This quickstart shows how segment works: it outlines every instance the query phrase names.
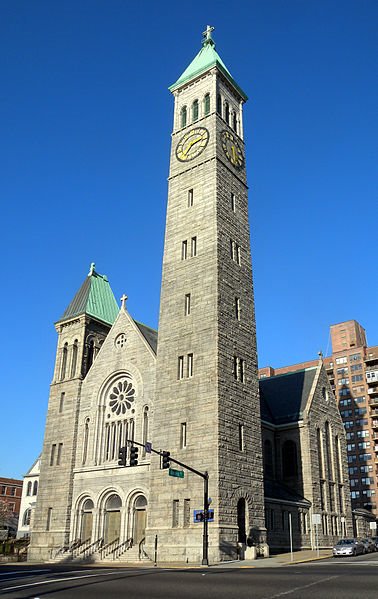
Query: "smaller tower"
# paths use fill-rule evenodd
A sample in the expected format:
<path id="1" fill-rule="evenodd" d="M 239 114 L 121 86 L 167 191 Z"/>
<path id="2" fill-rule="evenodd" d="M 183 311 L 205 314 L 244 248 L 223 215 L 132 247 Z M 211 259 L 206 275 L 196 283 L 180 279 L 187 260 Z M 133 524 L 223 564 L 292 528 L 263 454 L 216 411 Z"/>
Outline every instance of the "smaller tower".
<path id="1" fill-rule="evenodd" d="M 76 451 L 77 427 L 82 382 L 91 366 L 118 313 L 118 306 L 106 276 L 97 273 L 93 262 L 87 277 L 60 319 L 55 325 L 58 336 L 58 341 L 53 380 L 51 384 L 43 450 L 41 457 L 40 481 L 37 506 L 35 511 L 29 556 L 31 561 L 48 559 L 51 555 L 51 549 L 68 544 L 69 538 L 73 475 Z"/>

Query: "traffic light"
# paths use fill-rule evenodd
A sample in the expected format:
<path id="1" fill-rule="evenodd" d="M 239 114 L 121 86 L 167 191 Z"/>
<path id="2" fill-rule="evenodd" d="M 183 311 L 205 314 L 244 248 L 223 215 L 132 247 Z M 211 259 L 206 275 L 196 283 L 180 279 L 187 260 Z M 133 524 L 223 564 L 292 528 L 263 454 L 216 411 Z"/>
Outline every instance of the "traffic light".
<path id="1" fill-rule="evenodd" d="M 136 466 L 138 463 L 138 447 L 132 446 L 130 449 L 130 466 Z"/>
<path id="2" fill-rule="evenodd" d="M 127 448 L 125 447 L 121 447 L 120 449 L 119 447 L 118 461 L 118 465 L 121 466 L 126 466 L 126 462 Z"/>
<path id="3" fill-rule="evenodd" d="M 162 454 L 162 469 L 168 469 L 170 466 L 170 452 L 168 451 L 163 451 Z"/>

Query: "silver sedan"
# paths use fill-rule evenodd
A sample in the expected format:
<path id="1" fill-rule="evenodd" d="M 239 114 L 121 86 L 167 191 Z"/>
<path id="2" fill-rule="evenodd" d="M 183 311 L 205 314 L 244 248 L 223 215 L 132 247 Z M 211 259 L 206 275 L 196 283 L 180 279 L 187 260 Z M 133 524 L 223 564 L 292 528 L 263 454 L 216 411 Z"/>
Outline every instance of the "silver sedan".
<path id="1" fill-rule="evenodd" d="M 365 551 L 364 545 L 356 539 L 353 538 L 349 539 L 341 539 L 333 548 L 333 557 L 342 556 L 346 556 L 350 555 L 354 556 L 359 554 L 363 554 Z"/>

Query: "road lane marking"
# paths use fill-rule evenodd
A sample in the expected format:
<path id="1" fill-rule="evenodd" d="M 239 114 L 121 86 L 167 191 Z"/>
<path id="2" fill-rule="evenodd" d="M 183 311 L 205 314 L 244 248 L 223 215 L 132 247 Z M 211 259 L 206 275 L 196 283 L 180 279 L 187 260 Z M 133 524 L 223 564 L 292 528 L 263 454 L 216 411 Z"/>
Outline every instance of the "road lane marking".
<path id="1" fill-rule="evenodd" d="M 56 579 L 52 579 L 45 581 L 36 582 L 20 585 L 9 587 L 3 588 L 2 591 L 14 590 L 18 590 L 18 589 L 36 586 L 49 585 L 54 584 L 59 582 L 63 582 L 73 580 L 77 580 L 94 577 L 108 576 L 110 575 L 119 574 L 121 570 L 115 570 L 110 572 L 97 574 L 90 574 L 82 576 L 73 576 L 75 577 L 69 576 L 64 578 Z M 134 570 L 133 573 L 138 572 L 141 574 L 146 572 L 146 570 L 140 571 L 142 570 Z M 154 572 L 157 570 L 149 570 Z M 130 571 L 127 572 L 130 573 Z"/>
<path id="2" fill-rule="evenodd" d="M 338 576 L 332 576 L 330 577 L 324 578 L 318 581 L 294 588 L 290 590 L 281 592 L 277 594 L 271 595 L 268 597 L 262 598 L 265 599 L 275 599 L 279 597 L 285 596 L 301 590 L 315 586 L 322 583 L 327 582 L 331 580 L 340 577 Z"/>
<path id="3" fill-rule="evenodd" d="M 11 576 L 17 574 L 30 573 L 28 574 L 41 573 L 49 572 L 52 570 L 48 569 L 43 569 L 45 570 L 24 570 L 26 571 L 19 570 L 1 573 L 0 572 L 0 576 Z"/>

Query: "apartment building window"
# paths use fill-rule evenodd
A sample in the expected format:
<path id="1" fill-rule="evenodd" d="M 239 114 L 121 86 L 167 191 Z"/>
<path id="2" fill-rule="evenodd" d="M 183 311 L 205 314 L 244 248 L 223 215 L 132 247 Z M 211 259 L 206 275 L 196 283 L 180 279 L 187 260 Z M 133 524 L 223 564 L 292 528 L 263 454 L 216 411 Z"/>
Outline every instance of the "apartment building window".
<path id="1" fill-rule="evenodd" d="M 350 487 L 354 487 L 359 486 L 359 479 L 350 479 Z"/>
<path id="2" fill-rule="evenodd" d="M 360 472 L 365 474 L 372 471 L 373 470 L 373 466 L 371 465 L 362 465 L 364 466 L 360 466 Z"/>
<path id="3" fill-rule="evenodd" d="M 195 236 L 191 238 L 191 257 L 195 257 L 197 254 L 197 237 Z"/>
<path id="4" fill-rule="evenodd" d="M 6 493 L 6 486 L 2 485 L 0 488 L 0 495 L 5 495 Z"/>
<path id="5" fill-rule="evenodd" d="M 372 478 L 361 478 L 361 484 L 363 485 L 367 485 L 367 486 L 375 484 L 374 483 L 374 479 Z"/>
<path id="6" fill-rule="evenodd" d="M 340 390 L 339 391 L 339 396 L 346 396 L 350 395 L 350 389 L 346 387 L 347 388 L 344 388 Z"/>
<path id="7" fill-rule="evenodd" d="M 354 403 L 358 404 L 365 403 L 366 399 L 365 401 L 365 396 L 357 396 L 359 397 L 354 397 Z"/>
<path id="8" fill-rule="evenodd" d="M 186 448 L 187 446 L 187 424 L 188 423 L 184 422 L 182 424 L 181 422 L 180 441 L 180 445 L 182 449 Z"/>
<path id="9" fill-rule="evenodd" d="M 355 426 L 357 427 L 361 427 L 369 425 L 368 424 L 368 419 L 357 419 L 355 422 Z"/>
<path id="10" fill-rule="evenodd" d="M 183 355 L 178 357 L 178 379 L 183 379 L 184 377 L 184 357 Z"/>
<path id="11" fill-rule="evenodd" d="M 188 378 L 191 378 L 193 375 L 193 355 L 191 352 L 187 357 L 187 374 Z"/>
<path id="12" fill-rule="evenodd" d="M 347 429 L 353 428 L 354 424 L 354 421 L 345 421 L 344 424 L 344 428 Z"/>
<path id="13" fill-rule="evenodd" d="M 193 206 L 194 196 L 193 189 L 189 189 L 188 192 L 188 207 L 192 207 Z"/>
<path id="14" fill-rule="evenodd" d="M 338 384 L 339 386 L 344 385 L 350 384 L 349 383 L 349 378 L 342 378 L 338 380 Z"/>
<path id="15" fill-rule="evenodd" d="M 353 432 L 347 432 L 346 435 L 346 439 L 349 440 L 353 440 L 355 435 L 355 433 Z"/>
<path id="16" fill-rule="evenodd" d="M 187 240 L 186 240 L 182 241 L 181 259 L 184 260 L 188 259 L 187 258 L 188 243 Z"/>
<path id="17" fill-rule="evenodd" d="M 179 523 L 179 500 L 177 499 L 175 500 L 173 500 L 172 509 L 172 527 L 174 528 L 178 527 Z"/>
<path id="18" fill-rule="evenodd" d="M 352 378 L 352 382 L 362 381 L 363 379 L 363 375 L 361 374 L 357 374 L 359 375 L 353 375 Z"/>
<path id="19" fill-rule="evenodd" d="M 371 454 L 360 454 L 359 456 L 359 460 L 362 461 L 370 461 L 372 457 Z"/>
<path id="20" fill-rule="evenodd" d="M 360 496 L 360 492 L 358 491 L 352 491 L 351 494 L 351 498 L 354 499 L 358 499 Z"/>
<path id="21" fill-rule="evenodd" d="M 351 410 L 341 410 L 340 413 L 343 419 L 344 418 L 351 417 L 353 415 L 353 411 Z"/>
<path id="22" fill-rule="evenodd" d="M 356 475 L 358 472 L 358 467 L 356 466 L 352 467 L 349 467 L 348 470 L 348 474 L 351 475 Z"/>
<path id="23" fill-rule="evenodd" d="M 347 456 L 347 459 L 348 463 L 353 463 L 357 461 L 357 456 L 355 455 L 349 455 L 351 456 Z"/>
<path id="24" fill-rule="evenodd" d="M 366 438 L 370 436 L 369 431 L 365 430 L 361 430 L 363 431 L 357 431 L 357 433 L 356 433 L 358 438 Z"/>
<path id="25" fill-rule="evenodd" d="M 348 452 L 353 451 L 356 449 L 356 445 L 354 443 L 352 444 L 347 444 L 347 450 Z"/>
<path id="26" fill-rule="evenodd" d="M 347 374 L 348 372 L 348 367 L 341 367 L 336 370 L 337 374 L 340 375 Z"/>
<path id="27" fill-rule="evenodd" d="M 365 407 L 361 408 L 355 408 L 354 412 L 355 414 L 355 416 L 359 416 L 367 414 L 367 408 Z"/>
<path id="28" fill-rule="evenodd" d="M 363 496 L 370 497 L 374 496 L 375 494 L 375 490 L 363 490 L 362 492 Z"/>
<path id="29" fill-rule="evenodd" d="M 346 407 L 350 405 L 352 405 L 352 398 L 347 398 L 349 399 L 344 399 L 339 401 L 339 407 Z"/>
<path id="30" fill-rule="evenodd" d="M 343 364 L 347 364 L 347 358 L 346 356 L 344 357 L 339 357 L 335 359 L 335 363 L 338 365 Z"/>
<path id="31" fill-rule="evenodd" d="M 238 321 L 240 321 L 241 317 L 241 308 L 240 299 L 239 297 L 235 297 L 235 316 Z"/>
<path id="32" fill-rule="evenodd" d="M 233 193 L 231 193 L 231 209 L 234 213 L 236 210 L 236 201 L 235 194 Z"/>
<path id="33" fill-rule="evenodd" d="M 189 315 L 191 311 L 191 295 L 190 293 L 185 295 L 185 316 Z"/>
<path id="34" fill-rule="evenodd" d="M 359 364 L 355 364 L 351 365 L 351 371 L 355 371 L 362 370 L 362 365 L 360 362 Z"/>

